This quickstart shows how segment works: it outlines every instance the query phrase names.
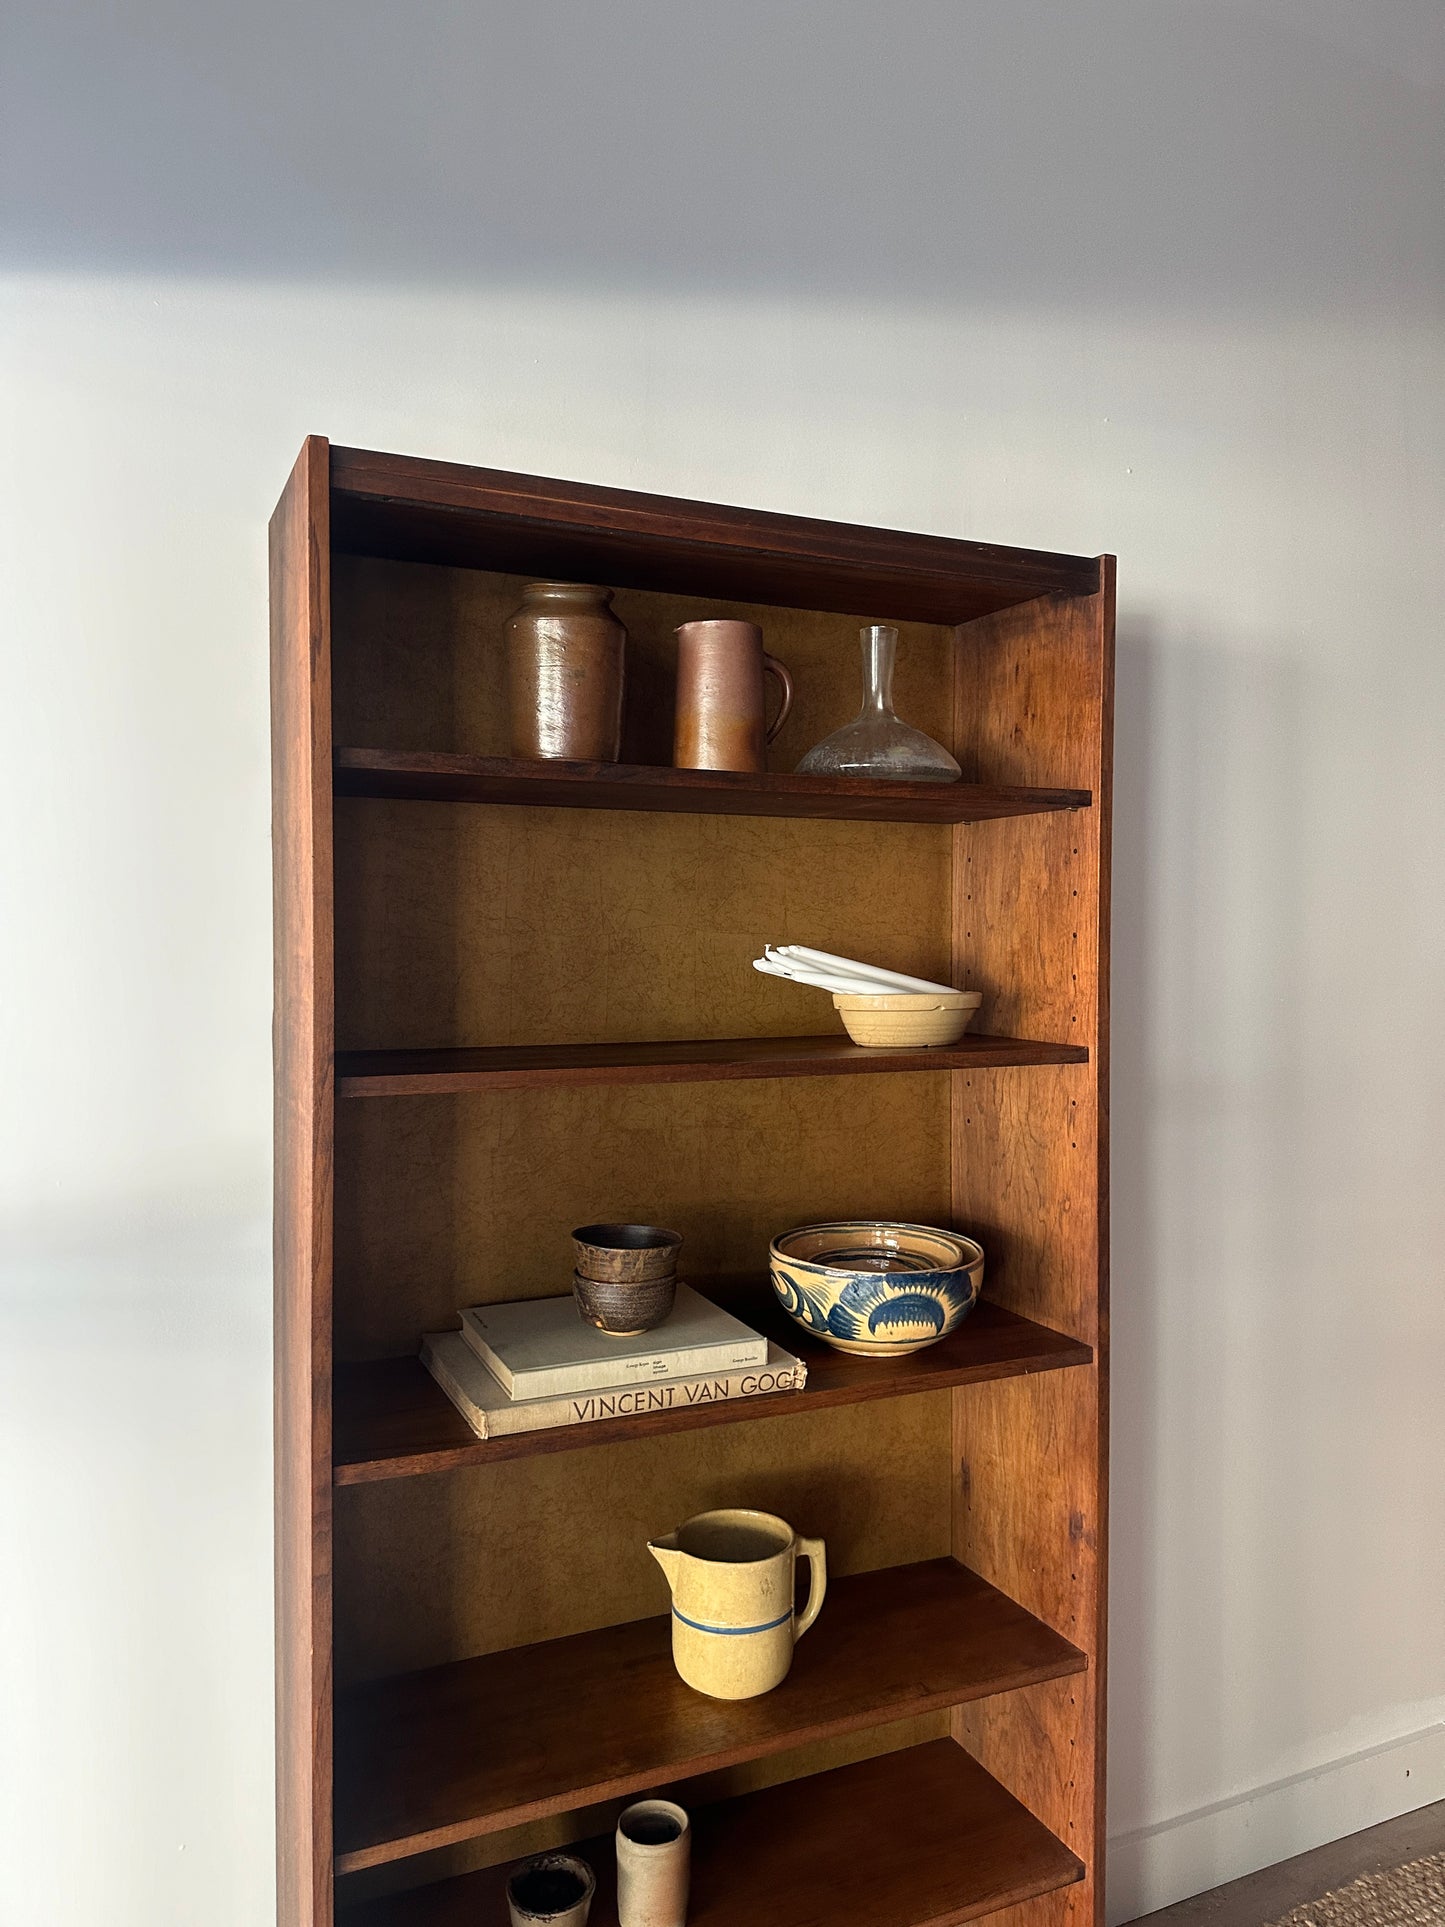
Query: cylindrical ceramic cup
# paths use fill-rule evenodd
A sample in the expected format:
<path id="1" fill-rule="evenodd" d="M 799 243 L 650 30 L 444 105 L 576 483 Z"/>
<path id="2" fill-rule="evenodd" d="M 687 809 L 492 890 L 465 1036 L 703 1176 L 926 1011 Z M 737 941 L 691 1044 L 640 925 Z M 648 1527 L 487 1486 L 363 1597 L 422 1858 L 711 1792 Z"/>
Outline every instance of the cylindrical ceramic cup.
<path id="1" fill-rule="evenodd" d="M 741 620 L 713 619 L 686 623 L 677 628 L 678 654 L 674 762 L 678 768 L 763 772 L 766 768 L 766 748 L 784 724 L 792 703 L 792 683 L 787 669 L 764 650 L 762 631 L 757 625 Z M 780 707 L 771 727 L 765 721 L 764 675 L 774 676 L 781 691 Z"/>
<path id="2" fill-rule="evenodd" d="M 685 1927 L 690 1879 L 690 1823 L 686 1810 L 668 1800 L 648 1799 L 629 1806 L 620 1817 L 616 1833 L 618 1927 Z"/>
<path id="3" fill-rule="evenodd" d="M 517 1867 L 507 1881 L 507 1896 L 512 1927 L 585 1927 L 597 1882 L 591 1868 L 581 1858 L 562 1852 L 551 1852 L 534 1857 Z"/>

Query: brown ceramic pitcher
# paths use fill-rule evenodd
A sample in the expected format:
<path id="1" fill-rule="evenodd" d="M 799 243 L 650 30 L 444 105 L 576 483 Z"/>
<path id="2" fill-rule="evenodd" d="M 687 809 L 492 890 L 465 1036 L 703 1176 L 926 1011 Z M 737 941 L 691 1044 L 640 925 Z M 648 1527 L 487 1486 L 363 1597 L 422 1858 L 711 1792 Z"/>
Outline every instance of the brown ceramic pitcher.
<path id="1" fill-rule="evenodd" d="M 788 716 L 792 700 L 792 683 L 786 667 L 764 651 L 761 628 L 747 621 L 716 619 L 685 623 L 677 629 L 678 661 L 674 763 L 680 768 L 761 772 L 766 768 L 765 747 L 774 739 Z M 778 713 L 770 728 L 765 723 L 764 675 L 775 676 L 783 694 Z"/>
<path id="2" fill-rule="evenodd" d="M 610 589 L 556 582 L 529 583 L 521 606 L 506 624 L 511 746 L 514 757 L 615 763 L 620 755 L 626 629 L 610 608 Z"/>

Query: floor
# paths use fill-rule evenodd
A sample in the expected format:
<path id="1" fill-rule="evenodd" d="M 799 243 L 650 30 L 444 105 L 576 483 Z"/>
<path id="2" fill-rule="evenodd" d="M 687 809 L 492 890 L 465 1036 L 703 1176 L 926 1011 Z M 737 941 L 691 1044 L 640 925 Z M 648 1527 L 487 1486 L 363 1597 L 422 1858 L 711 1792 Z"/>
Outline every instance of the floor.
<path id="1" fill-rule="evenodd" d="M 1325 1846 L 1142 1918 L 1132 1927 L 1263 1927 L 1296 1907 L 1360 1877 L 1445 1850 L 1445 1802 L 1440 1802 Z"/>

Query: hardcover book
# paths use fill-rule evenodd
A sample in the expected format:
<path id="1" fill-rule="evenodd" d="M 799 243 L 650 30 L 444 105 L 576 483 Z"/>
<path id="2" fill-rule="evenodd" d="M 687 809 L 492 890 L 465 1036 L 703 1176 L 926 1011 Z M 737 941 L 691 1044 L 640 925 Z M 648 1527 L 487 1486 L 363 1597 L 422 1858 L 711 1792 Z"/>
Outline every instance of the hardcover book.
<path id="1" fill-rule="evenodd" d="M 421 1356 L 429 1371 L 480 1439 L 610 1418 L 676 1410 L 696 1405 L 804 1389 L 807 1365 L 774 1344 L 767 1344 L 762 1364 L 723 1372 L 596 1390 L 575 1395 L 518 1401 L 510 1398 L 460 1332 L 429 1333 L 422 1341 Z"/>
<path id="2" fill-rule="evenodd" d="M 744 1369 L 767 1362 L 767 1340 L 683 1283 L 678 1285 L 673 1311 L 660 1327 L 627 1338 L 603 1333 L 583 1319 L 572 1295 L 462 1309 L 463 1336 L 505 1391 L 517 1400 L 561 1396 L 612 1387 Z"/>

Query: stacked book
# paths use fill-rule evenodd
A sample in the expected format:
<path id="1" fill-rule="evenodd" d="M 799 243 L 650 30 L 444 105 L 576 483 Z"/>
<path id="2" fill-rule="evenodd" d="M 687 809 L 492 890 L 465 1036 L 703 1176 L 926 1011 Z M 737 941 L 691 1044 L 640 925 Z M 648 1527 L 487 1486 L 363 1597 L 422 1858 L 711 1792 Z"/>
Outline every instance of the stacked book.
<path id="1" fill-rule="evenodd" d="M 671 1315 L 656 1329 L 624 1338 L 606 1334 L 584 1321 L 572 1296 L 468 1307 L 461 1312 L 462 1330 L 428 1334 L 422 1341 L 421 1359 L 479 1438 L 644 1414 L 804 1388 L 806 1365 L 682 1283 Z"/>

